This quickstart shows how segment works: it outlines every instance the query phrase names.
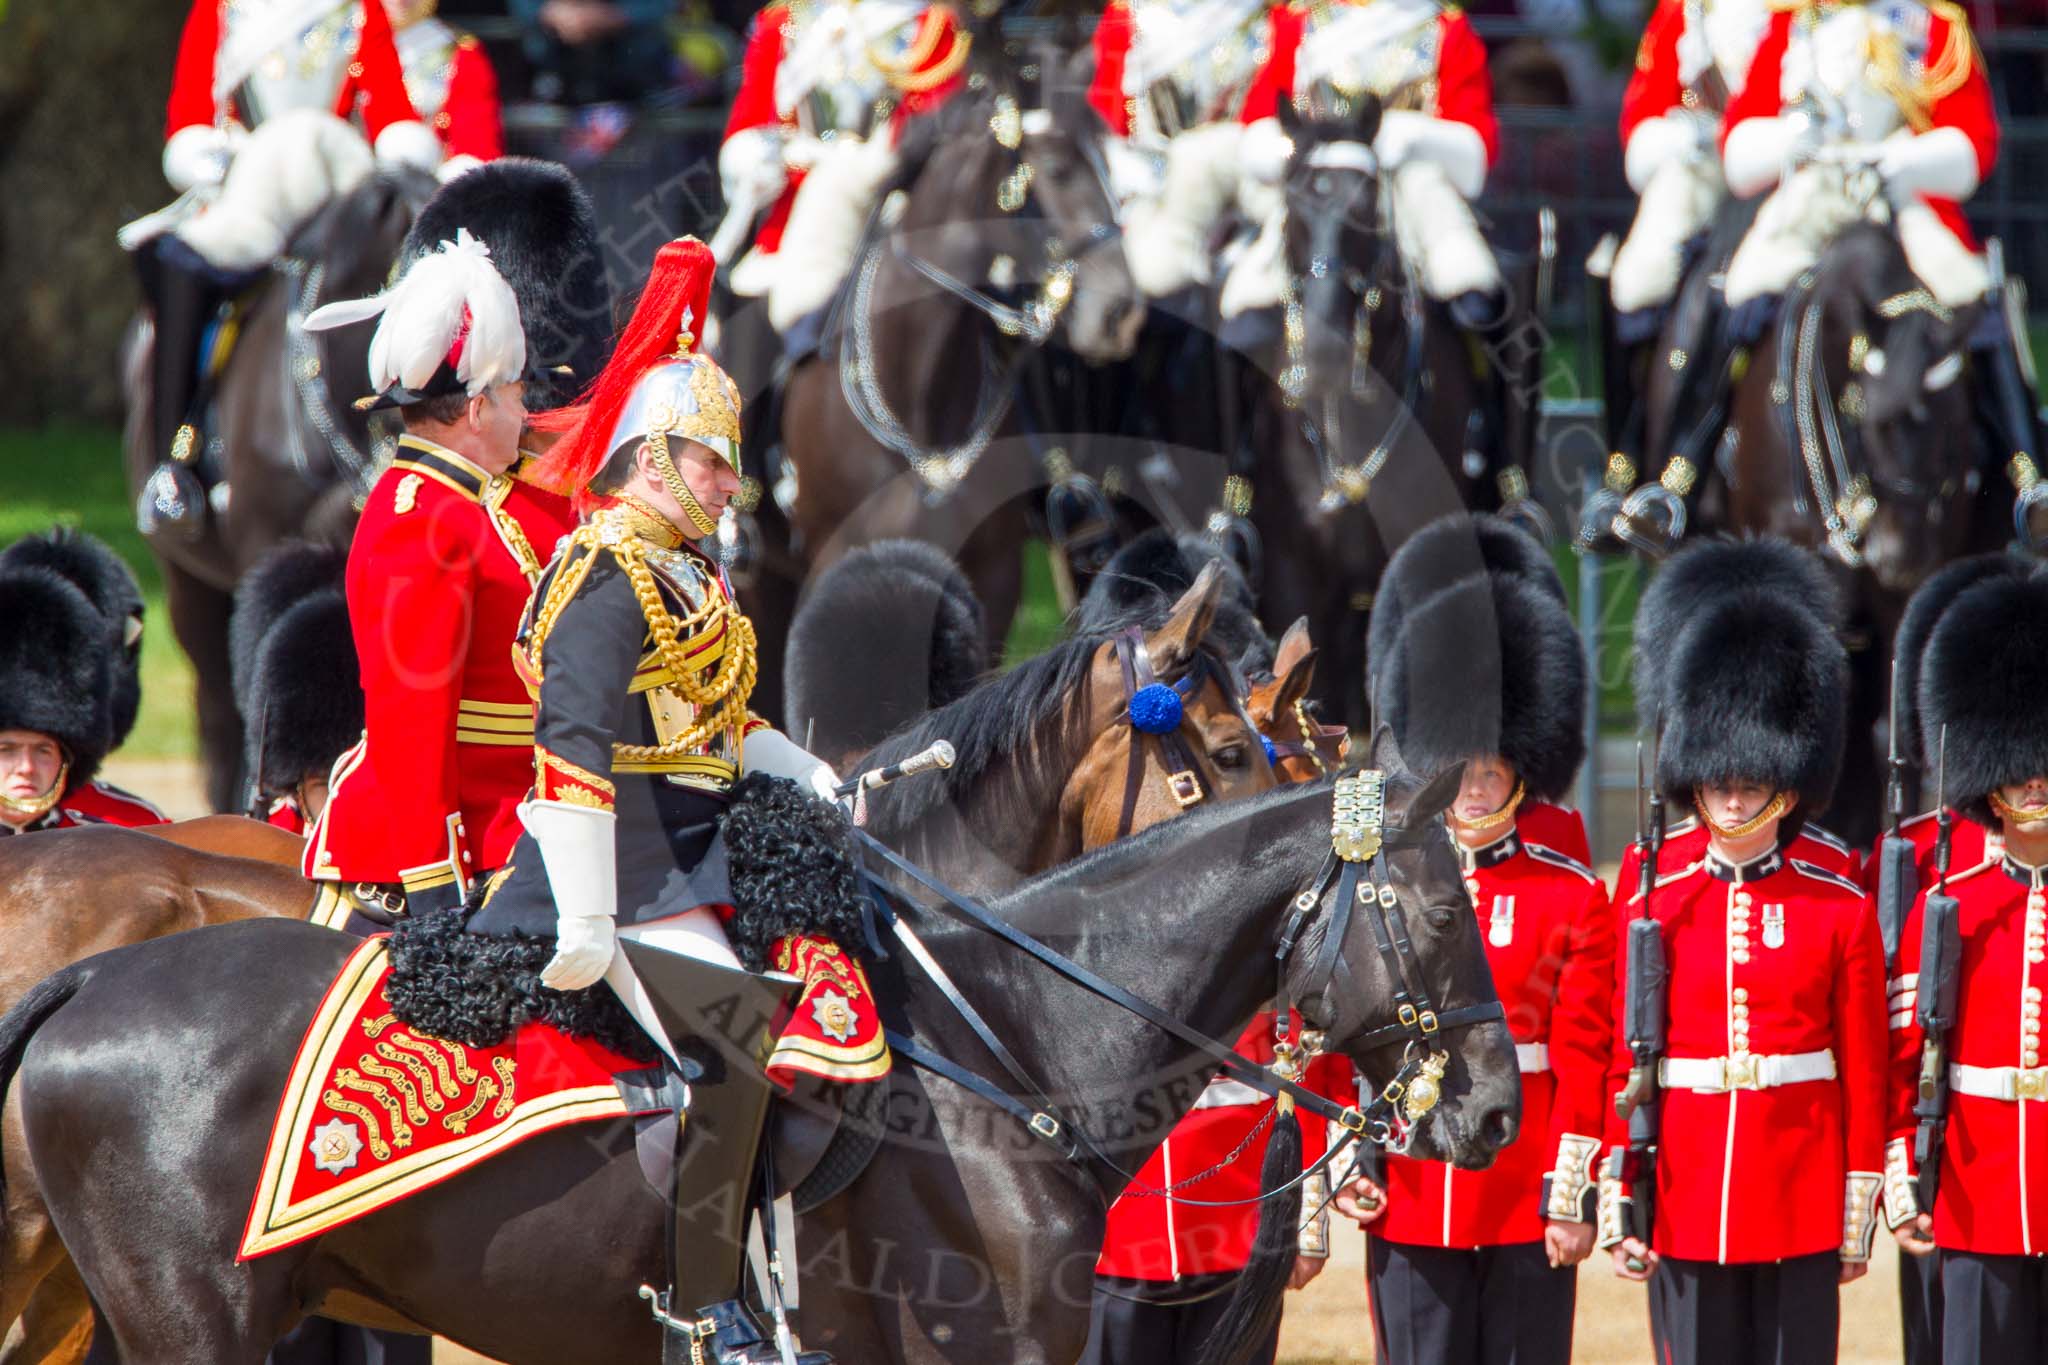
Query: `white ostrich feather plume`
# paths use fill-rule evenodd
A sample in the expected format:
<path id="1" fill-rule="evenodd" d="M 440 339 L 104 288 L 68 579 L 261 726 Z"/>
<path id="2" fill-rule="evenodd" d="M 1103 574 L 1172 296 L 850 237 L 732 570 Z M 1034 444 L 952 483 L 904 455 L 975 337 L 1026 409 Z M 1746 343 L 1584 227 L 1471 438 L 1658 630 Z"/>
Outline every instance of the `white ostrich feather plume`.
<path id="1" fill-rule="evenodd" d="M 462 228 L 454 241 L 441 241 L 437 250 L 418 259 L 391 290 L 373 298 L 327 304 L 306 318 L 306 328 L 317 332 L 382 316 L 368 355 L 372 389 L 380 392 L 398 383 L 415 392 L 427 384 L 461 336 L 464 344 L 455 370 L 470 396 L 519 377 L 525 369 L 525 344 L 516 297 L 491 262 L 488 247 Z"/>

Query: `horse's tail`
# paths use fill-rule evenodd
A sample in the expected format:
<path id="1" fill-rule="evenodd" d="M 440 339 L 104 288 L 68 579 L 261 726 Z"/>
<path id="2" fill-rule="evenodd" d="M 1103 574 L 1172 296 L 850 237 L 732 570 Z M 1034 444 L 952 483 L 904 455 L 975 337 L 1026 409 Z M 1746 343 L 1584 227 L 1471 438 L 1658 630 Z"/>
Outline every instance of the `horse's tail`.
<path id="1" fill-rule="evenodd" d="M 1200 1348 L 1200 1365 L 1246 1365 L 1263 1358 L 1266 1344 L 1277 1329 L 1291 1272 L 1296 1262 L 1302 1199 L 1299 1177 L 1302 1171 L 1303 1141 L 1300 1117 L 1289 1111 L 1276 1116 L 1261 1171 L 1259 1220 L 1249 1259 L 1231 1291 L 1230 1300 Z"/>
<path id="2" fill-rule="evenodd" d="M 89 960 L 65 967 L 35 985 L 0 1021 L 0 1103 L 4 1103 L 7 1092 L 24 1056 L 26 1047 L 38 1029 L 88 981 L 92 974 Z M 0 1166 L 0 1208 L 4 1208 L 5 1180 L 4 1166 Z"/>
<path id="3" fill-rule="evenodd" d="M 809 747 L 834 762 L 859 754 L 906 725 L 967 693 L 990 666 L 983 606 L 962 571 L 941 549 L 923 542 L 890 539 L 854 551 L 819 575 L 792 623 L 786 655 L 784 713 L 789 732 L 801 743 L 814 727 Z"/>

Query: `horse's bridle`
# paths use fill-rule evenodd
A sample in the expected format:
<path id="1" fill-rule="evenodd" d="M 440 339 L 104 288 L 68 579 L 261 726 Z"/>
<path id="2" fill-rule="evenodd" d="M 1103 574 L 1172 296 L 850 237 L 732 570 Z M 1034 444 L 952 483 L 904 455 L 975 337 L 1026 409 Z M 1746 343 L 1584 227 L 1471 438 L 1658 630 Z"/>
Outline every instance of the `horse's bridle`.
<path id="1" fill-rule="evenodd" d="M 1212 677 L 1254 737 L 1261 735 L 1242 702 L 1242 687 L 1231 669 L 1208 650 L 1197 650 L 1187 672 L 1176 683 L 1164 683 L 1156 674 L 1141 627 L 1132 626 L 1119 631 L 1112 640 L 1123 678 L 1125 712 L 1134 727 L 1116 836 L 1120 840 L 1133 832 L 1137 806 L 1142 790 L 1145 734 L 1156 738 L 1167 773 L 1168 792 L 1179 808 L 1187 809 L 1213 796 L 1197 756 L 1181 734 L 1186 721 L 1184 702 L 1197 694 Z"/>
<path id="2" fill-rule="evenodd" d="M 1448 1054 L 1440 1048 L 1442 1031 L 1506 1018 L 1499 999 L 1449 1010 L 1436 1009 L 1394 893 L 1385 851 L 1419 842 L 1421 833 L 1384 825 L 1384 772 L 1369 770 L 1337 780 L 1331 851 L 1311 885 L 1298 895 L 1276 952 L 1280 983 L 1274 1006 L 1282 1038 L 1272 1067 L 1264 1067 L 1015 928 L 857 828 L 853 832 L 860 848 L 936 897 L 954 916 L 1025 953 L 1057 974 L 1193 1047 L 1215 1064 L 1223 1076 L 1275 1098 L 1283 1113 L 1292 1107 L 1337 1124 L 1342 1131 L 1320 1158 L 1284 1186 L 1247 1200 L 1203 1201 L 1163 1192 L 1182 1204 L 1219 1207 L 1255 1203 L 1289 1192 L 1328 1168 L 1352 1143 L 1366 1140 L 1402 1151 L 1417 1121 L 1436 1104 Z M 1406 1040 L 1407 1047 L 1395 1076 L 1364 1105 L 1339 1105 L 1300 1084 L 1301 1071 L 1320 1043 L 1306 1034 L 1300 1046 L 1285 1041 L 1292 1004 L 1286 974 L 1292 952 L 1334 882 L 1331 917 L 1307 980 L 1317 994 L 1328 994 L 1355 902 L 1365 907 L 1395 994 L 1396 1022 L 1365 1034 L 1351 1045 L 1364 1050 Z M 1093 1160 L 1129 1182 L 1133 1179 L 1085 1129 L 1064 1114 L 962 993 L 903 920 L 883 907 L 886 927 L 1002 1066 L 1018 1093 L 1003 1088 L 897 1030 L 884 1030 L 890 1046 L 909 1063 L 941 1076 L 1007 1113 L 1069 1161 Z M 905 912 L 925 909 L 891 884 L 871 877 L 877 895 Z"/>

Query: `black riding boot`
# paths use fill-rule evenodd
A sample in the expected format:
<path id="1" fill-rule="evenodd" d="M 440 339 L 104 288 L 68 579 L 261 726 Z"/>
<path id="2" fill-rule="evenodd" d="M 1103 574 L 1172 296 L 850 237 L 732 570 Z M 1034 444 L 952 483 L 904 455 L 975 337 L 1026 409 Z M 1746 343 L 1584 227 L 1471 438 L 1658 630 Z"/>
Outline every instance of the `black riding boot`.
<path id="1" fill-rule="evenodd" d="M 166 233 L 142 245 L 132 255 L 154 318 L 152 361 L 152 407 L 147 428 L 152 450 L 160 463 L 146 482 L 138 506 L 138 523 L 143 531 L 173 530 L 196 536 L 204 517 L 205 489 L 195 470 L 204 446 L 198 424 L 207 394 L 199 373 L 202 345 L 208 326 L 261 271 L 225 273 L 210 264 L 176 236 Z"/>
<path id="2" fill-rule="evenodd" d="M 1520 296 L 1505 290 L 1496 298 L 1470 293 L 1450 302 L 1451 319 L 1464 335 L 1480 390 L 1463 462 L 1466 476 L 1487 481 L 1492 487 L 1478 490 L 1475 499 L 1484 506 L 1490 497 L 1502 515 L 1522 523 L 1543 541 L 1553 533 L 1547 516 L 1533 500 L 1527 471 L 1535 443 L 1543 351 L 1540 321 L 1522 299 L 1534 299 L 1533 272 Z"/>
<path id="3" fill-rule="evenodd" d="M 2015 489 L 2014 528 L 2019 539 L 2030 552 L 2039 553 L 2048 543 L 2048 482 L 2040 465 L 2039 399 L 2030 378 L 2032 368 L 2020 350 L 2027 340 L 2014 333 L 2002 288 L 1988 296 L 1986 314 L 1970 338 L 1972 369 L 1981 378 L 1984 400 L 1976 407 L 1996 464 Z"/>

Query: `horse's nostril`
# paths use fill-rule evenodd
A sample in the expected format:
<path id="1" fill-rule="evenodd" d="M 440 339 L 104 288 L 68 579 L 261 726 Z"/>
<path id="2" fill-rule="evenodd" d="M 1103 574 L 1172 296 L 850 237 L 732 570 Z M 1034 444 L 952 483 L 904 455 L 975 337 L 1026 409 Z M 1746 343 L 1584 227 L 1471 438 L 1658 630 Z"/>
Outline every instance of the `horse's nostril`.
<path id="1" fill-rule="evenodd" d="M 1482 1138 L 1491 1149 L 1497 1151 L 1502 1150 L 1513 1142 L 1518 1130 L 1518 1121 L 1514 1113 L 1505 1108 L 1490 1111 L 1481 1122 L 1480 1129 Z"/>

